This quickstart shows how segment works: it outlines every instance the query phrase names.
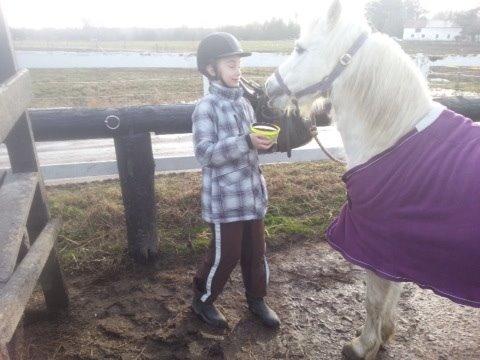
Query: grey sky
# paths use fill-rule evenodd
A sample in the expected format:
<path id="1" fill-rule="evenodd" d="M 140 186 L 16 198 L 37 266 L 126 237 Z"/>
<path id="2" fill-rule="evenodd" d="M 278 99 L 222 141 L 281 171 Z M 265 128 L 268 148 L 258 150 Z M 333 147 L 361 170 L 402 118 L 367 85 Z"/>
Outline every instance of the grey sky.
<path id="1" fill-rule="evenodd" d="M 50 27 L 81 27 L 85 21 L 95 26 L 118 27 L 157 27 L 200 26 L 211 27 L 228 24 L 243 24 L 251 22 L 268 20 L 273 17 L 282 18 L 287 20 L 323 12 L 328 8 L 331 0 L 298 0 L 292 1 L 268 0 L 264 1 L 254 0 L 228 1 L 222 0 L 177 0 L 169 1 L 147 0 L 124 1 L 116 0 L 2 0 L 2 6 L 10 26 L 35 28 Z M 432 12 L 466 9 L 480 6 L 480 0 L 420 0 L 423 7 Z M 344 6 L 356 9 L 361 9 L 366 1 L 343 0 Z"/>

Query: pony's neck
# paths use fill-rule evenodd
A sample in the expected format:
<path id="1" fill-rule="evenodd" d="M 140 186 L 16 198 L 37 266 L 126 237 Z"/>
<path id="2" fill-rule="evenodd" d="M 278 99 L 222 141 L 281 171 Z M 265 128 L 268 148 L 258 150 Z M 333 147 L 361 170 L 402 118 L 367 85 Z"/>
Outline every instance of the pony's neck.
<path id="1" fill-rule="evenodd" d="M 337 127 L 341 134 L 347 157 L 347 164 L 348 168 L 361 164 L 394 144 L 398 139 L 409 131 L 428 113 L 432 106 L 432 102 L 426 82 L 420 72 L 413 63 L 394 41 L 382 34 L 373 34 L 361 48 L 350 65 L 336 82 L 332 91 L 332 99 Z"/>

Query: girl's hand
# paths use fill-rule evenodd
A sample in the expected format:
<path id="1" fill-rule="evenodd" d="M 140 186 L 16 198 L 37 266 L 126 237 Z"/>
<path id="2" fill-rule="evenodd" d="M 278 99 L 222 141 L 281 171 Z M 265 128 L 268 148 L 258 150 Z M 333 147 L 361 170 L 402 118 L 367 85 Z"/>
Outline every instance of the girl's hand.
<path id="1" fill-rule="evenodd" d="M 270 148 L 273 144 L 273 141 L 270 140 L 264 137 L 252 133 L 250 134 L 249 134 L 251 141 L 254 147 L 258 150 L 266 150 Z"/>

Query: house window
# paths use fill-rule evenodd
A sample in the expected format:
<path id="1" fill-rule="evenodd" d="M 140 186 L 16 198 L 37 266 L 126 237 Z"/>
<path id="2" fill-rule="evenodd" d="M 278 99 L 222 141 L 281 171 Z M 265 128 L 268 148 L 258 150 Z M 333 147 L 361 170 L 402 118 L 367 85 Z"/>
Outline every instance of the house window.
<path id="1" fill-rule="evenodd" d="M 421 37 L 424 38 L 425 38 L 425 34 L 422 34 Z"/>
<path id="2" fill-rule="evenodd" d="M 436 34 L 436 39 L 440 38 L 439 37 L 439 34 Z"/>
<path id="3" fill-rule="evenodd" d="M 413 34 L 411 34 L 411 38 L 414 38 L 415 35 Z"/>
<path id="4" fill-rule="evenodd" d="M 447 39 L 450 39 L 451 35 L 449 33 L 447 36 Z"/>
<path id="5" fill-rule="evenodd" d="M 421 32 L 421 28 L 416 28 L 415 31 L 416 33 L 420 33 Z"/>

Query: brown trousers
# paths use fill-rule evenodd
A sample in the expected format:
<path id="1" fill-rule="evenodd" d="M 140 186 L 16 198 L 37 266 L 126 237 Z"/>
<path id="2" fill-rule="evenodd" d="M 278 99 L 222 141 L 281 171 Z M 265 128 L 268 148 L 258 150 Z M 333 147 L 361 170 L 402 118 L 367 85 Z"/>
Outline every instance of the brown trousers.
<path id="1" fill-rule="evenodd" d="M 243 280 L 247 294 L 253 297 L 265 297 L 268 283 L 269 272 L 268 265 L 265 255 L 265 244 L 263 219 L 255 220 L 216 224 L 211 224 L 212 232 L 212 240 L 203 262 L 199 268 L 194 278 L 194 292 L 203 302 L 213 303 L 222 291 L 233 270 L 240 259 Z"/>

